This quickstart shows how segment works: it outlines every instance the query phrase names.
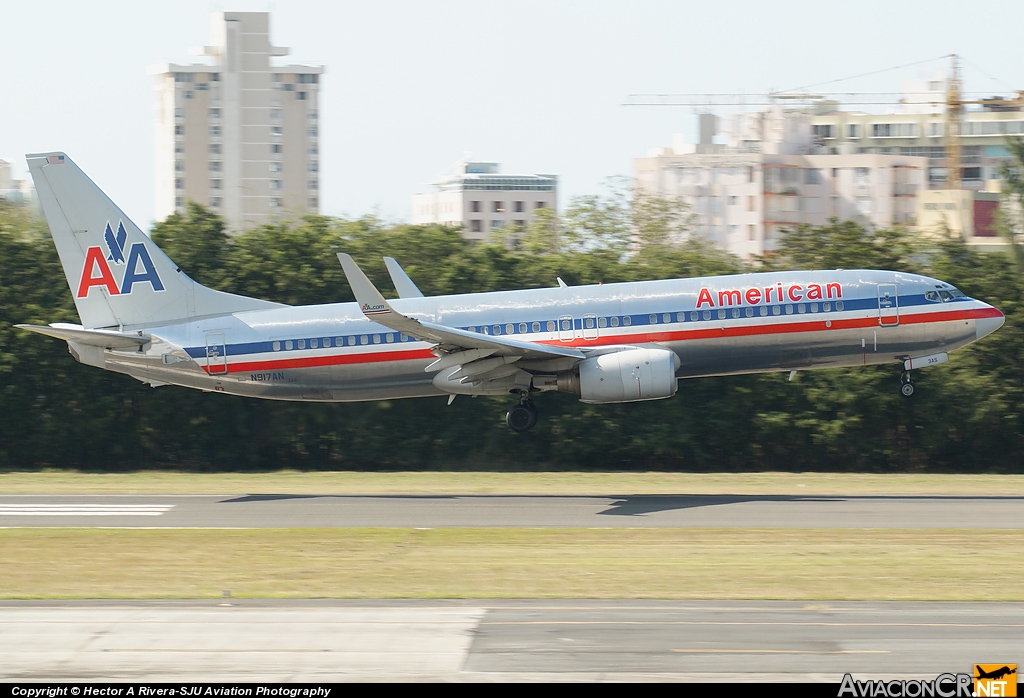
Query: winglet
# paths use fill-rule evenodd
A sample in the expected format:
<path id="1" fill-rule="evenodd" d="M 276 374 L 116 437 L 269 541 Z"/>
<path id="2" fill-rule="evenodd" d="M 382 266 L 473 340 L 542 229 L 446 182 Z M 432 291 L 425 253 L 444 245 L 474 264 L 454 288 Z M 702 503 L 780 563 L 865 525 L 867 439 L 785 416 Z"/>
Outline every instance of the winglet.
<path id="1" fill-rule="evenodd" d="M 338 257 L 357 302 L 364 315 L 370 318 L 390 314 L 395 312 L 350 256 L 344 253 L 338 253 Z"/>
<path id="2" fill-rule="evenodd" d="M 422 293 L 395 259 L 391 257 L 385 256 L 384 260 L 390 275 L 400 298 L 424 297 Z"/>
<path id="3" fill-rule="evenodd" d="M 563 288 L 567 288 L 568 286 L 564 280 L 560 277 L 556 277 L 559 287 Z"/>

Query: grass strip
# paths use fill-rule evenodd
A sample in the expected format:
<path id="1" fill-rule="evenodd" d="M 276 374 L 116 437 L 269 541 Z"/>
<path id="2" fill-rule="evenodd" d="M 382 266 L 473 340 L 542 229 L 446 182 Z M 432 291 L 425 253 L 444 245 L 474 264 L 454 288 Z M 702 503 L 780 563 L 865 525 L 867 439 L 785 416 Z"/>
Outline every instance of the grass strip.
<path id="1" fill-rule="evenodd" d="M 0 530 L 0 598 L 216 598 L 228 589 L 236 597 L 307 598 L 632 598 L 918 600 L 1024 600 L 1017 561 L 1024 557 L 1024 532 L 1003 530 L 673 529 L 265 529 L 261 530 L 25 528 Z"/>
<path id="2" fill-rule="evenodd" d="M 914 495 L 1024 495 L 1024 475 L 961 474 L 776 473 L 555 472 L 302 472 L 285 470 L 267 473 L 189 473 L 158 471 L 105 474 L 52 470 L 40 472 L 0 472 L 0 494 L 447 494 L 531 494 L 564 495 L 685 494 L 733 494 L 882 495 L 891 494 Z"/>

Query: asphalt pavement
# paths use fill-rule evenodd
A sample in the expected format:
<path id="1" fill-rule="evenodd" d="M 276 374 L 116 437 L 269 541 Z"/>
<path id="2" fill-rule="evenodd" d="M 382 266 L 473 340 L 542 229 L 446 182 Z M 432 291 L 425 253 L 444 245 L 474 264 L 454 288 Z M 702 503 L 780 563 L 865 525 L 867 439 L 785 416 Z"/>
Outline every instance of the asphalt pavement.
<path id="1" fill-rule="evenodd" d="M 971 672 L 974 663 L 1018 663 L 1024 646 L 1024 603 L 901 602 L 777 602 L 553 600 L 517 601 L 278 601 L 0 602 L 0 682 L 67 680 L 266 682 L 372 680 L 498 681 L 503 680 L 626 680 L 825 681 L 838 683 L 848 671 L 858 680 L 903 678 L 934 679 L 939 673 Z"/>
<path id="2" fill-rule="evenodd" d="M 250 495 L 0 495 L 0 527 L 72 526 L 77 527 L 202 527 L 231 528 L 326 527 L 678 527 L 771 528 L 885 528 L 1024 529 L 1024 496 L 670 495 L 636 495 L 608 496 L 410 495 L 406 496 L 257 494 Z"/>

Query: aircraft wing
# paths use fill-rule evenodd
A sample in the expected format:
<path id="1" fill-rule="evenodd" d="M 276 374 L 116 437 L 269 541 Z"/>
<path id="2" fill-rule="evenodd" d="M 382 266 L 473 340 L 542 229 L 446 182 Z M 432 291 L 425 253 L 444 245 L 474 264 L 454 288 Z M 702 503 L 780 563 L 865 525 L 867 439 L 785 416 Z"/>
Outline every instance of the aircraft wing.
<path id="1" fill-rule="evenodd" d="M 580 350 L 571 347 L 547 345 L 500 336 L 486 335 L 419 320 L 399 313 L 392 308 L 348 254 L 338 253 L 338 257 L 361 310 L 368 319 L 391 329 L 404 333 L 421 341 L 432 343 L 447 354 L 472 350 L 474 356 L 514 356 L 526 359 L 573 358 L 582 360 L 586 357 Z"/>
<path id="2" fill-rule="evenodd" d="M 85 329 L 81 326 L 65 323 L 53 323 L 47 326 L 39 326 L 27 324 L 19 324 L 14 327 L 31 331 L 48 336 L 90 346 L 94 346 L 111 349 L 135 349 L 150 343 L 153 339 L 149 334 L 93 329 Z"/>
<path id="3" fill-rule="evenodd" d="M 391 257 L 385 256 L 384 261 L 400 298 L 423 297 L 423 293 L 418 288 L 395 259 Z"/>

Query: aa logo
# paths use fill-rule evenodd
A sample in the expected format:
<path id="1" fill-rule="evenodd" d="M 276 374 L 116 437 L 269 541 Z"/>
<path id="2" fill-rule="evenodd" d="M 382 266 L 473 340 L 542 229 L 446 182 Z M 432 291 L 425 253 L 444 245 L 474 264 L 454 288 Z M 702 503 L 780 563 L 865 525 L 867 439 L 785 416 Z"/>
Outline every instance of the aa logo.
<path id="1" fill-rule="evenodd" d="M 163 291 L 164 287 L 145 244 L 141 242 L 132 243 L 126 253 L 127 233 L 122 222 L 118 223 L 116 234 L 108 222 L 105 227 L 104 240 L 107 250 L 107 254 L 98 246 L 88 247 L 76 298 L 86 298 L 93 287 L 105 288 L 110 296 L 130 294 L 137 283 L 148 282 L 153 291 Z M 115 269 L 119 270 L 120 280 L 116 279 L 109 263 L 113 263 Z"/>
<path id="2" fill-rule="evenodd" d="M 977 697 L 987 697 L 991 696 L 1006 697 L 1017 697 L 1017 664 L 1006 665 L 994 664 L 974 664 L 974 690 L 973 695 Z"/>

